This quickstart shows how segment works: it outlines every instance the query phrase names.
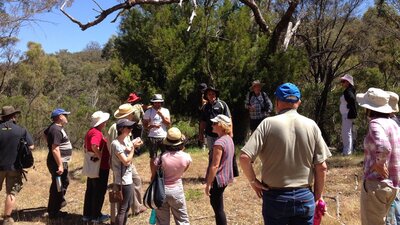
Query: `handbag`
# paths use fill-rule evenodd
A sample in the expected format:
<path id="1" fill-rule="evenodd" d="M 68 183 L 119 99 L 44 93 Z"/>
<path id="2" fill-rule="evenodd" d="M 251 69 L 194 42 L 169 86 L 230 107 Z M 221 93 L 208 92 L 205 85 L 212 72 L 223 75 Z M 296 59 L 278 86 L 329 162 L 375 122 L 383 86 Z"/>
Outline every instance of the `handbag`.
<path id="1" fill-rule="evenodd" d="M 122 188 L 119 184 L 120 188 L 119 190 L 114 190 L 113 188 L 110 192 L 109 190 L 109 199 L 110 203 L 121 203 L 123 201 L 123 197 Z"/>
<path id="2" fill-rule="evenodd" d="M 146 191 L 143 198 L 143 205 L 149 208 L 154 209 L 161 207 L 164 202 L 166 197 L 165 192 L 164 177 L 164 173 L 161 166 L 161 161 L 162 155 L 160 155 L 160 159 L 156 173 L 154 177 Z"/>
<path id="3" fill-rule="evenodd" d="M 99 177 L 100 163 L 101 159 L 97 158 L 94 152 L 90 152 L 85 149 L 84 162 L 82 170 L 82 175 L 84 175 L 88 177 L 89 178 L 97 178 Z"/>
<path id="4" fill-rule="evenodd" d="M 122 185 L 117 185 L 119 186 L 119 190 L 115 190 L 114 186 L 118 184 L 115 184 L 115 178 L 113 178 L 114 180 L 113 187 L 109 192 L 109 199 L 110 203 L 119 203 L 123 202 L 124 197 L 123 199 Z M 123 165 L 121 161 L 120 173 L 121 171 L 121 180 L 122 182 L 123 173 L 122 175 L 123 169 L 122 170 Z"/>

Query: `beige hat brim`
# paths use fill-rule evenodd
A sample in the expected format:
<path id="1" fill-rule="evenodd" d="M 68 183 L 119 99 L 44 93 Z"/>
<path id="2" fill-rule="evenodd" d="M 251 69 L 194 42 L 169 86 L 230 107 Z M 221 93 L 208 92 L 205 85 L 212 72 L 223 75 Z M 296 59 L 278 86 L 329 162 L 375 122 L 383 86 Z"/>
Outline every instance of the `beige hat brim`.
<path id="1" fill-rule="evenodd" d="M 119 109 L 115 111 L 117 112 L 114 113 L 114 117 L 117 119 L 120 119 L 125 117 L 133 113 L 135 109 L 133 108 L 124 114 L 120 114 L 120 110 Z"/>
<path id="2" fill-rule="evenodd" d="M 392 113 L 392 107 L 388 104 L 387 104 L 383 106 L 379 106 L 375 105 L 370 102 L 365 98 L 366 94 L 367 93 L 360 93 L 356 95 L 356 99 L 358 103 L 361 107 L 369 109 L 377 112 L 386 113 Z"/>

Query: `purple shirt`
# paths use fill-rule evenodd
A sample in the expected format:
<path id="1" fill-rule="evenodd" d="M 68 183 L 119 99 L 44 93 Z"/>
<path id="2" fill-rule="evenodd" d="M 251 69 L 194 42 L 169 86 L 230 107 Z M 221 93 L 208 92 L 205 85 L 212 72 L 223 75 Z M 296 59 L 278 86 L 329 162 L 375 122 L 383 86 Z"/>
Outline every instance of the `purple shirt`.
<path id="1" fill-rule="evenodd" d="M 399 187 L 400 173 L 400 128 L 393 119 L 383 118 L 373 118 L 369 123 L 369 128 L 364 141 L 364 175 L 365 179 L 382 181 L 393 187 Z M 371 170 L 374 163 L 381 164 L 385 164 L 389 171 L 389 178 L 385 179 L 376 172 Z"/>
<path id="2" fill-rule="evenodd" d="M 227 186 L 227 185 L 233 181 L 233 166 L 234 148 L 234 144 L 232 138 L 228 135 L 224 135 L 216 140 L 214 144 L 214 146 L 221 146 L 223 151 L 219 167 L 217 171 L 215 179 L 216 179 L 219 187 Z M 209 159 L 209 163 L 206 177 L 208 177 L 208 172 L 212 162 L 212 152 L 210 152 Z"/>

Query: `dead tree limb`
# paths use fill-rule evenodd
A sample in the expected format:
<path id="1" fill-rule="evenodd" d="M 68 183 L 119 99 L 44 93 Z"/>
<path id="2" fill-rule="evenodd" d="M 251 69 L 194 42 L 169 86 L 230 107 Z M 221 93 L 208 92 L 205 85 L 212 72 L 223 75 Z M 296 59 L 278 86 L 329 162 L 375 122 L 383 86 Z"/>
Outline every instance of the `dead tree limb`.
<path id="1" fill-rule="evenodd" d="M 262 32 L 269 34 L 271 33 L 269 29 L 269 27 L 266 22 L 262 15 L 262 14 L 257 4 L 254 0 L 240 0 L 243 4 L 247 5 L 252 11 L 253 12 L 256 23 L 258 24 Z"/>
<path id="2" fill-rule="evenodd" d="M 71 15 L 66 12 L 64 8 L 68 1 L 69 0 L 65 0 L 60 9 L 63 14 L 69 18 L 72 22 L 77 24 L 80 28 L 83 31 L 102 22 L 105 19 L 111 14 L 118 11 L 128 10 L 135 6 L 136 5 L 143 5 L 147 4 L 154 5 L 161 5 L 168 4 L 179 3 L 179 0 L 128 0 L 122 3 L 115 5 L 110 8 L 103 10 L 101 10 L 100 14 L 96 16 L 94 20 L 87 23 L 83 23 L 76 19 Z M 113 21 L 117 20 L 115 18 Z"/>

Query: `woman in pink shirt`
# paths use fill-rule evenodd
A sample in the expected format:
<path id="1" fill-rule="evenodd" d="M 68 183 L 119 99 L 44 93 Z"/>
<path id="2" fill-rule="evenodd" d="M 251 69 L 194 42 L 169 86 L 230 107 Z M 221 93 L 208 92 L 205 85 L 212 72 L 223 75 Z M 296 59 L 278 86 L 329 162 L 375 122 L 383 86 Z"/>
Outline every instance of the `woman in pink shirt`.
<path id="1" fill-rule="evenodd" d="M 192 160 L 189 154 L 184 152 L 185 146 L 185 137 L 178 128 L 172 127 L 167 131 L 167 136 L 163 141 L 165 148 L 165 152 L 160 157 L 156 158 L 154 166 L 158 165 L 160 160 L 161 166 L 164 172 L 166 199 L 162 206 L 156 210 L 157 222 L 158 225 L 165 225 L 170 224 L 170 212 L 172 212 L 176 225 L 190 225 L 187 210 L 182 180 L 183 173 L 187 170 L 190 165 Z"/>

